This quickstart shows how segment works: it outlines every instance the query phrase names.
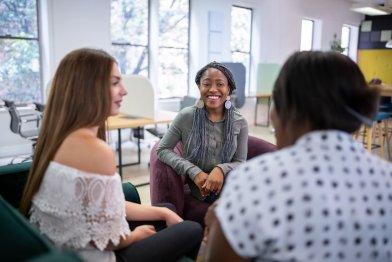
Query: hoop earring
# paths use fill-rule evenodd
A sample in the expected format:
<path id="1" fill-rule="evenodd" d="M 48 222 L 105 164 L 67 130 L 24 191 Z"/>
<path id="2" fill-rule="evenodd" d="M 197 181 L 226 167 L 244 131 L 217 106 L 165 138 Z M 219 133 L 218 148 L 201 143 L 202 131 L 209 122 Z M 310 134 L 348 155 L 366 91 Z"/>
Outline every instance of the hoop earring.
<path id="1" fill-rule="evenodd" d="M 226 109 L 230 109 L 232 106 L 232 104 L 230 100 L 231 98 L 232 97 L 228 96 L 227 95 L 226 100 L 224 105 Z"/>
<path id="2" fill-rule="evenodd" d="M 200 109 L 204 108 L 204 101 L 201 99 L 197 102 L 196 107 Z"/>

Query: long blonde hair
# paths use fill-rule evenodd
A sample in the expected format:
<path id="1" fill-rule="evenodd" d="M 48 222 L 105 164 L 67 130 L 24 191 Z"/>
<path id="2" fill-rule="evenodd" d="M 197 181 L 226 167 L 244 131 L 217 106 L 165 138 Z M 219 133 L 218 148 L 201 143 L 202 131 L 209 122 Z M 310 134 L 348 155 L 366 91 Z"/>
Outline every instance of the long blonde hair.
<path id="1" fill-rule="evenodd" d="M 38 190 L 46 170 L 49 164 L 53 159 L 58 149 L 66 137 L 75 130 L 85 127 L 99 126 L 98 137 L 105 141 L 105 121 L 110 114 L 111 104 L 110 82 L 112 66 L 117 61 L 110 55 L 102 50 L 83 48 L 71 52 L 62 59 L 54 76 L 48 101 L 44 113 L 43 121 L 34 154 L 32 167 L 29 174 L 20 205 L 20 211 L 28 217 L 32 199 Z"/>

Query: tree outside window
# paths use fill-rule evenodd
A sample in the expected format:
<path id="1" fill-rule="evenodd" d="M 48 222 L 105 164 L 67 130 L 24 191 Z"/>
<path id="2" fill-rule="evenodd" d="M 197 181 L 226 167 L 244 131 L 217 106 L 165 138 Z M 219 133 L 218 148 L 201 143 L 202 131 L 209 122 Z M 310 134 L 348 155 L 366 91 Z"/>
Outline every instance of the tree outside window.
<path id="1" fill-rule="evenodd" d="M 158 78 L 158 98 L 183 97 L 188 93 L 188 70 L 189 36 L 189 0 L 159 0 L 159 42 L 158 59 L 159 63 Z"/>
<path id="2" fill-rule="evenodd" d="M 112 49 L 113 55 L 118 59 L 119 65 L 123 74 L 139 74 L 148 77 L 149 62 L 148 39 L 148 25 L 149 21 L 148 10 L 148 0 L 112 0 L 111 5 L 111 27 Z"/>
<path id="3" fill-rule="evenodd" d="M 0 3 L 0 98 L 11 100 L 18 104 L 37 102 L 42 102 L 41 80 L 40 57 L 38 25 L 37 4 L 36 0 L 2 0 Z"/>
<path id="4" fill-rule="evenodd" d="M 140 74 L 148 77 L 149 67 L 157 68 L 157 98 L 181 97 L 187 94 L 188 90 L 188 83 L 189 23 L 189 0 L 112 0 L 111 5 L 111 26 L 112 48 L 113 54 L 118 60 L 123 74 Z M 150 41 L 157 41 L 158 51 L 150 53 Z M 157 10 L 158 15 L 158 19 L 152 19 L 149 15 L 151 9 Z M 151 39 L 149 32 L 150 29 L 158 33 L 158 39 Z M 158 58 L 149 60 L 151 54 L 157 54 Z M 151 64 L 151 60 L 155 61 L 154 65 Z"/>

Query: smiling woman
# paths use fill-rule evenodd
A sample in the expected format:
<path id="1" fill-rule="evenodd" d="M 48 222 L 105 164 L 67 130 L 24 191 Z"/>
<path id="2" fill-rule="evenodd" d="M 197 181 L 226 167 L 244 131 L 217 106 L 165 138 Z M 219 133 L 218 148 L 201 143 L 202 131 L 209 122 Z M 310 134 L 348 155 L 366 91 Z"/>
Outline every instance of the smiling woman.
<path id="1" fill-rule="evenodd" d="M 116 59 L 106 52 L 98 49 L 83 48 L 72 51 L 62 59 L 55 74 L 43 120 L 42 128 L 45 132 L 40 133 L 33 162 L 20 205 L 21 210 L 39 230 L 58 246 L 62 248 L 75 250 L 86 261 L 175 261 L 185 255 L 195 260 L 202 236 L 201 226 L 194 222 L 183 220 L 174 211 L 171 205 L 147 206 L 125 201 L 120 177 L 116 172 L 115 154 L 106 142 L 106 121 L 108 117 L 118 114 L 122 100 L 127 92 L 121 81 L 121 75 Z M 172 245 L 163 245 L 169 241 Z"/>
<path id="2" fill-rule="evenodd" d="M 232 73 L 222 64 L 212 61 L 197 72 L 195 80 L 200 92 L 200 99 L 196 106 L 187 107 L 180 111 L 172 124 L 160 142 L 157 151 L 157 155 L 160 160 L 173 168 L 177 174 L 185 177 L 194 197 L 200 201 L 211 203 L 218 198 L 226 177 L 229 172 L 246 160 L 247 154 L 248 125 L 246 120 L 230 102 L 230 96 L 236 87 Z M 176 154 L 173 149 L 179 141 L 183 144 L 183 157 Z"/>

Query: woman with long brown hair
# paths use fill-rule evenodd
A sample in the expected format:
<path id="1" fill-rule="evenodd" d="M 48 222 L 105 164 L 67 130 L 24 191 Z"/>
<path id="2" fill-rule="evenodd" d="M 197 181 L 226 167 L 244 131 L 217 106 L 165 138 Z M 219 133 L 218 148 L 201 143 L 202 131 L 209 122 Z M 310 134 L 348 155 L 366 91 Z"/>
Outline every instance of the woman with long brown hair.
<path id="1" fill-rule="evenodd" d="M 165 207 L 157 207 L 145 206 L 125 201 L 120 177 L 116 172 L 115 154 L 105 140 L 105 122 L 109 116 L 118 114 L 122 99 L 127 93 L 121 82 L 121 74 L 115 59 L 103 50 L 83 48 L 70 52 L 60 63 L 54 77 L 48 102 L 45 111 L 40 135 L 37 144 L 32 166 L 21 203 L 21 210 L 39 230 L 61 248 L 76 250 L 86 261 L 174 261 L 185 255 L 195 258 L 199 247 L 202 233 L 201 228 L 197 223 L 182 220 L 176 213 Z M 164 221 L 168 227 L 156 232 L 155 226 L 143 224 L 134 228 L 131 232 L 127 221 Z"/>

